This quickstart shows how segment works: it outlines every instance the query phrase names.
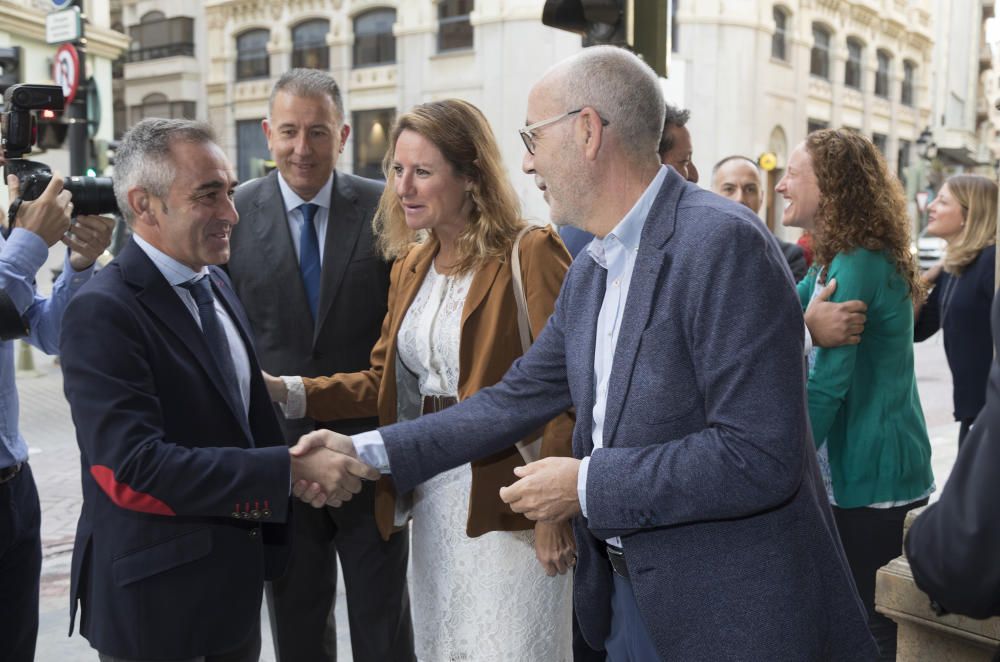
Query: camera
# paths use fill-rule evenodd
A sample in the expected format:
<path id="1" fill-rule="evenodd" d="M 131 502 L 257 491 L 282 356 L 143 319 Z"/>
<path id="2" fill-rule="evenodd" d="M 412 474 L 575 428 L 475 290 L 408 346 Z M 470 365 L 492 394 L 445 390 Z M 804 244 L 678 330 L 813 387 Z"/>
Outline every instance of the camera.
<path id="1" fill-rule="evenodd" d="M 30 201 L 39 197 L 51 180 L 51 171 L 46 165 L 22 158 L 32 150 L 37 134 L 37 121 L 31 111 L 45 110 L 62 111 L 64 107 L 64 97 L 60 86 L 20 84 L 9 87 L 4 94 L 4 112 L 0 114 L 0 144 L 6 163 L 5 175 L 16 174 L 20 184 L 20 199 Z M 74 214 L 90 215 L 119 214 L 111 178 L 99 177 L 74 176 L 65 178 L 64 187 L 72 196 Z M 17 207 L 12 204 L 11 211 L 15 212 Z"/>

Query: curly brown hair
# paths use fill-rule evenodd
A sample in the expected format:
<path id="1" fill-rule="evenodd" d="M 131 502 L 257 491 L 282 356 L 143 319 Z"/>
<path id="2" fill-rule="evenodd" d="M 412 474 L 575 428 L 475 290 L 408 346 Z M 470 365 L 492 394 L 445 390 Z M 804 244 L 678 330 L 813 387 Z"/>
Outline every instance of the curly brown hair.
<path id="1" fill-rule="evenodd" d="M 849 130 L 824 129 L 810 133 L 805 142 L 818 183 L 820 194 L 813 235 L 814 263 L 827 269 L 837 254 L 846 253 L 858 248 L 885 253 L 908 286 L 910 295 L 915 302 L 924 300 L 925 287 L 920 279 L 917 262 L 911 251 L 911 237 L 904 193 L 899 180 L 890 173 L 880 152 L 866 137 Z"/>

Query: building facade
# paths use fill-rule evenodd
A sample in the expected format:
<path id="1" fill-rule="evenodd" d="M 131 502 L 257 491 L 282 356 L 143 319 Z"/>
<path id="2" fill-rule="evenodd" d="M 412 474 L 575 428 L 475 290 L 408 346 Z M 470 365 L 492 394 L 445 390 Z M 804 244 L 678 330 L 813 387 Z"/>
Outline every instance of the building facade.
<path id="1" fill-rule="evenodd" d="M 54 7 L 49 0 L 0 0 L 0 48 L 17 48 L 17 59 L 4 66 L 4 79 L 9 83 L 53 84 L 53 62 L 58 45 L 46 43 L 46 16 Z M 86 47 L 83 70 L 86 77 L 92 77 L 96 86 L 96 108 L 91 108 L 91 129 L 94 140 L 101 142 L 111 141 L 113 134 L 113 92 L 112 88 L 113 64 L 128 47 L 128 38 L 111 27 L 109 0 L 86 0 L 83 4 L 83 13 L 87 22 L 85 26 Z M 69 149 L 61 148 L 34 153 L 28 157 L 43 162 L 65 174 L 86 174 L 82 173 L 70 173 Z M 98 159 L 90 158 L 89 163 L 96 166 Z M 7 187 L 0 187 L 5 198 Z"/>
<path id="2" fill-rule="evenodd" d="M 812 129 L 848 127 L 870 137 L 884 154 L 891 168 L 903 174 L 916 157 L 915 145 L 923 129 L 930 123 L 934 101 L 931 90 L 934 32 L 931 0 L 786 0 L 753 2 L 729 0 L 677 0 L 674 53 L 668 97 L 693 111 L 690 123 L 696 163 L 708 187 L 713 163 L 730 154 L 742 154 L 754 159 L 769 151 L 777 157 L 777 167 L 767 174 L 768 204 L 762 214 L 779 235 L 782 204 L 772 191 L 782 173 L 789 153 Z"/>

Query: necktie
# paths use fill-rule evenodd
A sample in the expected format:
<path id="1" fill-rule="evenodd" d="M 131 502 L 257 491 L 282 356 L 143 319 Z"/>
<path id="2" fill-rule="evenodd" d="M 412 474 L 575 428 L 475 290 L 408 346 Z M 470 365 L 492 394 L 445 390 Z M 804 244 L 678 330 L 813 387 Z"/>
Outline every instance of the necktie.
<path id="1" fill-rule="evenodd" d="M 224 385 L 233 405 L 238 406 L 238 411 L 243 409 L 243 401 L 239 389 L 235 366 L 232 357 L 231 349 L 224 330 L 215 309 L 215 299 L 207 276 L 181 285 L 191 293 L 196 303 L 203 333 L 208 343 L 210 351 L 223 377 Z"/>
<path id="2" fill-rule="evenodd" d="M 306 203 L 299 206 L 303 218 L 303 222 L 300 233 L 300 270 L 307 300 L 315 322 L 317 316 L 320 284 L 321 266 L 317 233 L 313 221 L 318 206 L 311 203 Z"/>

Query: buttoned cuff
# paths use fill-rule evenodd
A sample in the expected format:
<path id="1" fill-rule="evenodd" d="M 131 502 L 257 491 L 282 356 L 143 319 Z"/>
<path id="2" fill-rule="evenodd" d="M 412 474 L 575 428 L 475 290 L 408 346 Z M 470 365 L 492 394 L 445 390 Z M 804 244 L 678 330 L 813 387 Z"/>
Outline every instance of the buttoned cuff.
<path id="1" fill-rule="evenodd" d="M 591 456 L 587 456 L 582 459 L 579 467 L 577 485 L 578 500 L 580 504 L 582 517 L 587 518 L 586 489 L 587 478 Z"/>
<path id="2" fill-rule="evenodd" d="M 288 419 L 298 419 L 306 416 L 307 403 L 303 379 L 299 376 L 281 376 L 287 390 L 286 401 L 283 403 L 278 403 L 284 415 Z"/>

